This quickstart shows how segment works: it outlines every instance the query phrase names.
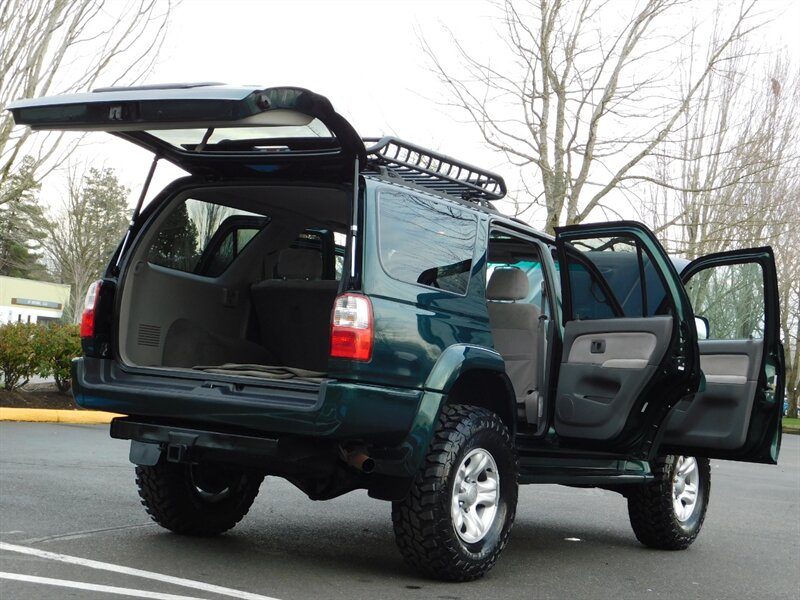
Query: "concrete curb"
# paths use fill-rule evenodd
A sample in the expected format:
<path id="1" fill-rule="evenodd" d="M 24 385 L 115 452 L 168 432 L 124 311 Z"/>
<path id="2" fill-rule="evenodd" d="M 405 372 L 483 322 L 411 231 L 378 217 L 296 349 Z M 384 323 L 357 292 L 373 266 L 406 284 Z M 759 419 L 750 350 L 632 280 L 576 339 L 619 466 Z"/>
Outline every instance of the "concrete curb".
<path id="1" fill-rule="evenodd" d="M 35 422 L 65 423 L 80 424 L 108 424 L 115 417 L 125 416 L 120 414 L 98 411 L 41 409 L 32 409 L 0 407 L 0 421 Z"/>

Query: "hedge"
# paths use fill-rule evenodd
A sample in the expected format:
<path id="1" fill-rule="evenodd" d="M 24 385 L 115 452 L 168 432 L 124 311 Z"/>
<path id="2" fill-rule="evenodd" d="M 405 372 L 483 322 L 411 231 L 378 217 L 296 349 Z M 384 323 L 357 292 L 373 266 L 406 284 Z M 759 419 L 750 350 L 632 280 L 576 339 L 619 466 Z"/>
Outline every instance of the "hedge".
<path id="1" fill-rule="evenodd" d="M 5 390 L 13 390 L 27 383 L 32 376 L 53 377 L 60 391 L 65 392 L 70 388 L 70 365 L 73 358 L 81 355 L 81 347 L 78 325 L 55 324 L 41 325 L 25 323 L 11 323 L 0 326 L 0 374 Z"/>

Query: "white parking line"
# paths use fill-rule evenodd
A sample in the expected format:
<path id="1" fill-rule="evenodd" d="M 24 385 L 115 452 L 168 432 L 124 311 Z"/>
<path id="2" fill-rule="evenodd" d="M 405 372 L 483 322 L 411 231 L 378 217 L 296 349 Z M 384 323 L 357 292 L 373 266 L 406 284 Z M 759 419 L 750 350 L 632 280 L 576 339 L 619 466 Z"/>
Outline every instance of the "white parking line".
<path id="1" fill-rule="evenodd" d="M 0 572 L 0 579 L 12 580 L 76 589 L 108 593 L 125 596 L 130 596 L 158 600 L 203 600 L 202 598 L 160 593 L 113 586 L 100 585 L 75 581 L 49 578 L 10 573 Z"/>
<path id="2" fill-rule="evenodd" d="M 109 571 L 131 576 L 149 579 L 175 585 L 237 598 L 243 600 L 277 600 L 276 598 L 237 590 L 220 586 L 133 568 L 56 553 L 23 546 L 0 542 L 0 550 L 30 555 L 42 558 L 99 570 Z"/>

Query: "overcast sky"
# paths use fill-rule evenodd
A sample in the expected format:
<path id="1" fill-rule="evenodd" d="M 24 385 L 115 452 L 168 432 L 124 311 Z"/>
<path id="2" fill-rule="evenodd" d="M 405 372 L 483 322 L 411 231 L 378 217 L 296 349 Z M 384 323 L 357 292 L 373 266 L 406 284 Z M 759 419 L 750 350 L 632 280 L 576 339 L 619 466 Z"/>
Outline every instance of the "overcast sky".
<path id="1" fill-rule="evenodd" d="M 497 10 L 486 0 L 362 0 L 358 1 L 270 0 L 183 0 L 171 17 L 168 36 L 148 83 L 214 81 L 236 84 L 285 85 L 305 87 L 327 96 L 363 137 L 389 133 L 501 173 L 512 185 L 517 173 L 501 157 L 484 148 L 477 129 L 464 121 L 464 115 L 438 104 L 443 90 L 427 69 L 425 58 L 418 46 L 419 32 L 445 53 L 450 45 L 446 27 L 466 46 L 489 54 L 498 43 Z M 138 193 L 148 167 L 150 155 L 104 134 L 92 134 L 91 143 L 82 153 L 94 163 L 115 168 L 124 184 L 132 188 L 132 198 Z M 763 7 L 783 15 L 761 33 L 764 45 L 791 45 L 796 60 L 800 53 L 800 0 L 769 0 Z M 57 177 L 44 185 L 43 200 L 54 203 L 64 187 Z M 151 193 L 176 176 L 179 170 L 161 167 Z M 622 9 L 630 10 L 633 0 L 616 0 Z M 711 6 L 711 0 L 694 0 L 697 6 Z M 109 2 L 109 10 L 119 3 Z"/>

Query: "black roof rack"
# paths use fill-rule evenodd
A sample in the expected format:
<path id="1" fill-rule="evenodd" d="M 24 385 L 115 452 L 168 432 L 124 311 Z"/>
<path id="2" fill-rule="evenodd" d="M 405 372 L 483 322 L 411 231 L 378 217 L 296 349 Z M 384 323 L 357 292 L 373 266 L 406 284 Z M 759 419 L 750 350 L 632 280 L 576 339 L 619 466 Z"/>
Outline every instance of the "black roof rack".
<path id="1" fill-rule="evenodd" d="M 503 177 L 393 137 L 363 138 L 366 147 L 368 168 L 387 167 L 391 172 L 407 182 L 437 191 L 490 206 L 489 201 L 503 198 L 506 193 L 506 187 Z"/>

